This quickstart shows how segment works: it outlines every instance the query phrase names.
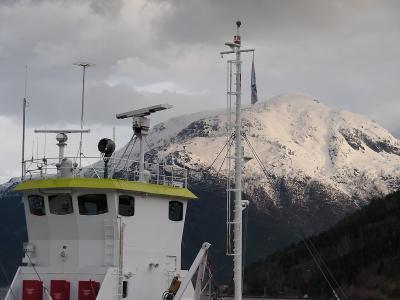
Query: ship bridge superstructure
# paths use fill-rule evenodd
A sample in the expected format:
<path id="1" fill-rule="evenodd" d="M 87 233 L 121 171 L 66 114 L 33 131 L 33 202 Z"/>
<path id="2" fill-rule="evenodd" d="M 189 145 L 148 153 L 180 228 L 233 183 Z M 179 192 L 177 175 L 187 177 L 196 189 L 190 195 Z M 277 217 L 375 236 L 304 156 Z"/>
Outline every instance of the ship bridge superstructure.
<path id="1" fill-rule="evenodd" d="M 25 211 L 28 239 L 24 246 L 24 256 L 5 299 L 35 300 L 40 299 L 69 299 L 73 300 L 104 299 L 199 299 L 206 257 L 209 244 L 204 242 L 190 270 L 181 270 L 181 244 L 188 202 L 198 198 L 187 188 L 187 170 L 178 166 L 161 163 L 149 163 L 144 161 L 143 138 L 149 128 L 147 116 L 151 113 L 165 108 L 165 106 L 157 106 L 118 115 L 133 118 L 133 127 L 135 135 L 140 141 L 139 161 L 133 161 L 114 154 L 115 144 L 110 139 L 102 139 L 98 146 L 101 156 L 91 158 L 95 162 L 82 166 L 77 163 L 81 157 L 69 157 L 64 155 L 68 134 L 75 133 L 70 130 L 52 130 L 56 134 L 59 157 L 26 161 L 24 166 L 25 174 L 21 183 L 16 186 L 15 191 L 21 192 Z M 195 289 L 190 281 L 197 269 L 199 273 Z"/>

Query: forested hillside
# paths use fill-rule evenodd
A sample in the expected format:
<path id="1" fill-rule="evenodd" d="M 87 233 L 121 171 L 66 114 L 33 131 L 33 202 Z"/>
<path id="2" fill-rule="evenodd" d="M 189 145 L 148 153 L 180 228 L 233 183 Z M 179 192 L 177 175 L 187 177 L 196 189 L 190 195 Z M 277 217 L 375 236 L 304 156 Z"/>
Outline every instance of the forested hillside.
<path id="1" fill-rule="evenodd" d="M 245 269 L 245 286 L 247 294 L 277 296 L 281 295 L 290 296 L 302 296 L 306 294 L 311 297 L 331 298 L 333 294 L 332 287 L 342 299 L 400 299 L 400 192 L 396 192 L 381 199 L 374 200 L 367 206 L 344 219 L 331 229 L 314 237 L 290 246 L 285 249 L 275 253 L 264 260 L 253 264 Z M 331 288 L 318 268 L 307 247 L 311 250 L 330 282 Z M 330 271 L 337 282 L 329 275 Z M 329 268 L 325 268 L 324 261 Z M 319 252 L 315 251 L 314 246 Z M 319 258 L 323 258 L 324 262 Z"/>

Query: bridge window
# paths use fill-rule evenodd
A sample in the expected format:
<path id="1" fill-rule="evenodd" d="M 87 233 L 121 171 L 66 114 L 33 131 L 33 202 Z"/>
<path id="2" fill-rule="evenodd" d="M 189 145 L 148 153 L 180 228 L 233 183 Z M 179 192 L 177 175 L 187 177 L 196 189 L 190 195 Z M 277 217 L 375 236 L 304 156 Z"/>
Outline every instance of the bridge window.
<path id="1" fill-rule="evenodd" d="M 73 213 L 72 198 L 70 194 L 58 194 L 54 195 L 50 195 L 48 198 L 49 200 L 49 204 L 50 212 L 51 214 L 62 215 L 71 214 Z"/>
<path id="2" fill-rule="evenodd" d="M 119 215 L 124 216 L 132 216 L 134 215 L 135 201 L 134 197 L 126 195 L 122 195 L 120 196 L 119 197 L 119 204 L 118 211 Z"/>
<path id="3" fill-rule="evenodd" d="M 107 199 L 107 198 L 106 194 L 88 194 L 84 195 L 78 196 L 78 200 L 79 212 L 82 215 L 96 215 L 103 214 L 108 212 Z"/>
<path id="4" fill-rule="evenodd" d="M 44 197 L 39 195 L 29 195 L 28 198 L 30 213 L 37 216 L 44 216 L 45 214 Z"/>
<path id="5" fill-rule="evenodd" d="M 179 221 L 183 220 L 183 203 L 178 201 L 170 201 L 169 204 L 169 220 L 175 221 Z"/>

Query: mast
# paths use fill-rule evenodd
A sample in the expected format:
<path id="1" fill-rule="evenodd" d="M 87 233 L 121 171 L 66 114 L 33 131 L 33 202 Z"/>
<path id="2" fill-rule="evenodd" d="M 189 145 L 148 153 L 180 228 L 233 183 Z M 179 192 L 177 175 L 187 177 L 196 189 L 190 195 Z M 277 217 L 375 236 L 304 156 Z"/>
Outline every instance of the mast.
<path id="1" fill-rule="evenodd" d="M 84 111 L 85 91 L 85 82 L 86 68 L 95 66 L 95 64 L 93 64 L 86 62 L 77 62 L 79 63 L 74 63 L 74 65 L 82 67 L 83 71 L 82 76 L 82 85 L 81 104 L 81 112 L 80 125 L 80 129 L 83 130 L 84 115 Z M 83 167 L 82 166 L 82 149 L 83 141 L 82 143 L 83 136 L 81 132 L 80 136 L 79 151 L 79 168 Z"/>
<path id="2" fill-rule="evenodd" d="M 23 115 L 22 134 L 22 157 L 21 161 L 22 165 L 21 169 L 22 168 L 21 172 L 22 172 L 21 176 L 21 180 L 23 181 L 25 176 L 25 129 L 26 109 L 27 101 L 25 96 L 23 99 Z"/>
<path id="3" fill-rule="evenodd" d="M 25 138 L 26 120 L 26 116 L 27 98 L 26 100 L 27 94 L 27 89 L 28 71 L 28 67 L 26 64 L 25 69 L 25 82 L 24 89 L 23 108 L 23 115 L 22 134 L 22 140 L 21 167 L 21 181 L 23 181 L 25 176 Z"/>
<path id="4" fill-rule="evenodd" d="M 242 160 L 241 125 L 241 64 L 240 41 L 239 28 L 241 24 L 240 21 L 236 21 L 237 29 L 237 34 L 235 37 L 235 42 L 239 46 L 234 48 L 236 53 L 236 60 L 235 64 L 236 68 L 236 110 L 235 133 L 235 189 L 234 212 L 234 273 L 235 295 L 235 300 L 242 300 L 242 243 L 243 245 L 242 236 Z"/>
<path id="5" fill-rule="evenodd" d="M 242 22 L 238 20 L 236 23 L 236 34 L 234 37 L 234 41 L 225 43 L 225 45 L 231 48 L 231 51 L 220 52 L 222 56 L 226 54 L 235 54 L 235 60 L 231 62 L 235 65 L 235 79 L 236 89 L 234 93 L 236 100 L 235 140 L 235 185 L 234 189 L 228 189 L 228 194 L 233 190 L 235 195 L 234 202 L 234 218 L 232 223 L 234 224 L 234 247 L 233 251 L 234 263 L 234 300 L 242 300 L 242 274 L 243 270 L 242 261 L 242 243 L 243 245 L 242 220 L 243 205 L 242 196 L 242 181 L 243 159 L 242 137 L 241 130 L 241 52 L 253 52 L 255 49 L 241 49 L 241 39 L 239 30 Z"/>

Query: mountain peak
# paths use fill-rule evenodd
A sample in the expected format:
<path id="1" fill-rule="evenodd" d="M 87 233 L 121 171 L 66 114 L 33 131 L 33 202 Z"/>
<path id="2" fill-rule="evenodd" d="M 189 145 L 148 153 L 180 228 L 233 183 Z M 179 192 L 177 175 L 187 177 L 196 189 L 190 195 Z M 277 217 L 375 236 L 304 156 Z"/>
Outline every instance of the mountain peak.
<path id="1" fill-rule="evenodd" d="M 245 107 L 242 114 L 242 128 L 270 176 L 266 177 L 256 160 L 252 160 L 245 165 L 245 177 L 247 192 L 255 194 L 255 186 L 249 182 L 258 182 L 264 192 L 263 199 L 256 197 L 260 202 L 268 199 L 278 203 L 282 202 L 282 182 L 288 186 L 295 184 L 301 192 L 296 197 L 292 195 L 290 201 L 308 202 L 307 190 L 316 185 L 324 189 L 326 199 L 335 199 L 339 197 L 361 201 L 376 196 L 381 196 L 397 189 L 400 171 L 397 167 L 400 163 L 400 144 L 389 132 L 367 117 L 344 111 L 335 110 L 321 103 L 314 97 L 299 93 L 291 93 L 277 96 L 269 100 Z M 227 116 L 225 111 L 214 111 L 178 117 L 164 123 L 160 126 L 156 126 L 149 136 L 151 146 L 159 150 L 158 159 L 172 159 L 177 163 L 194 170 L 207 170 L 227 140 Z M 222 165 L 223 155 L 214 163 L 215 171 L 221 166 L 220 174 L 224 174 L 225 165 Z M 244 144 L 246 153 L 251 154 L 251 148 Z"/>

